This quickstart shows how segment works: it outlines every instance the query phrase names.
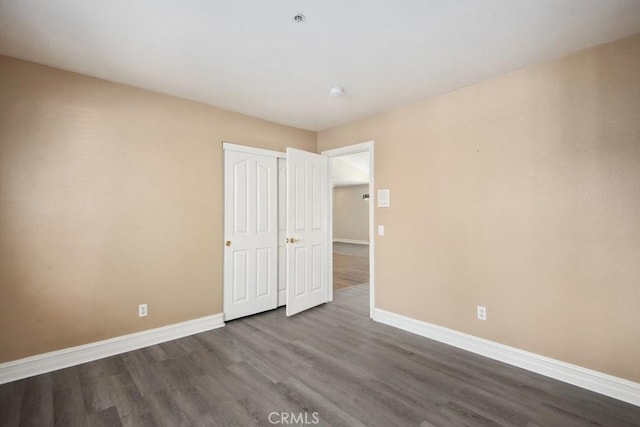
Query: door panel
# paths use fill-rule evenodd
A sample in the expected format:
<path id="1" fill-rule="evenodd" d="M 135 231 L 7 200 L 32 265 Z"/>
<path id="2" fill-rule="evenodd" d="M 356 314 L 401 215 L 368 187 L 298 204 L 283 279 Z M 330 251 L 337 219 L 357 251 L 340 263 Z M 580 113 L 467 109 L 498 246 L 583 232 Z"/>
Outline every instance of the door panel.
<path id="1" fill-rule="evenodd" d="M 237 235 L 240 234 L 246 234 L 248 231 L 248 214 L 247 210 L 248 184 L 248 162 L 242 160 L 232 163 L 233 178 L 232 185 L 233 203 L 234 207 L 232 215 L 228 217 L 234 218 L 233 227 L 233 233 Z"/>
<path id="2" fill-rule="evenodd" d="M 270 252 L 271 252 L 269 248 L 261 248 L 256 250 L 257 265 L 256 278 L 265 277 L 270 277 Z M 256 293 L 257 297 L 265 297 L 269 295 L 269 280 L 259 280 L 256 282 L 257 288 Z"/>
<path id="3" fill-rule="evenodd" d="M 287 236 L 289 240 L 287 247 L 287 317 L 328 301 L 327 253 L 328 255 L 328 166 L 326 157 L 315 154 L 288 148 L 287 153 Z"/>
<path id="4" fill-rule="evenodd" d="M 311 262 L 312 274 L 311 291 L 315 292 L 321 289 L 322 285 L 321 279 L 325 276 L 319 269 L 324 268 L 323 261 L 323 256 L 326 249 L 323 245 L 314 245 L 311 249 Z"/>
<path id="5" fill-rule="evenodd" d="M 247 262 L 248 255 L 246 250 L 236 250 L 232 251 L 233 263 L 233 287 L 232 302 L 237 303 L 248 300 L 248 283 L 247 279 L 248 261 Z"/>
<path id="6" fill-rule="evenodd" d="M 269 156 L 225 150 L 225 241 L 230 243 L 224 246 L 224 303 L 225 321 L 271 309 L 277 307 L 278 249 L 277 158 Z"/>

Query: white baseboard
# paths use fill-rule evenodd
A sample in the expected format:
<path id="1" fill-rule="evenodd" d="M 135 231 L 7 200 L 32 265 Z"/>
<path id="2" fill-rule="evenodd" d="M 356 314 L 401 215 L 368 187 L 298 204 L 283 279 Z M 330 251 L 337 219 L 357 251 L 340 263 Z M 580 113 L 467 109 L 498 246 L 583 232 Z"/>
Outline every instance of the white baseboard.
<path id="1" fill-rule="evenodd" d="M 376 321 L 475 353 L 586 389 L 635 405 L 640 407 L 640 384 L 627 380 L 522 350 L 425 322 L 375 308 L 373 317 Z"/>
<path id="2" fill-rule="evenodd" d="M 122 353 L 218 328 L 224 326 L 223 313 L 213 315 L 127 335 L 37 355 L 0 364 L 0 385 L 5 383 L 80 364 Z"/>
<path id="3" fill-rule="evenodd" d="M 286 305 L 286 290 L 279 290 L 278 293 L 277 301 L 277 306 L 280 307 Z"/>
<path id="4" fill-rule="evenodd" d="M 335 238 L 334 237 L 333 242 L 345 243 L 356 244 L 365 245 L 369 245 L 369 241 L 362 240 L 344 239 L 339 238 Z"/>

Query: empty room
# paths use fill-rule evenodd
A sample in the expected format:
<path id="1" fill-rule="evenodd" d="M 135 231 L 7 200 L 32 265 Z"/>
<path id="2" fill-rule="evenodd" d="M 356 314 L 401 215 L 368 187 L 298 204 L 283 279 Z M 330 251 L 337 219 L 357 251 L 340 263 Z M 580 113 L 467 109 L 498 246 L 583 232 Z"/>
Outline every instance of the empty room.
<path id="1" fill-rule="evenodd" d="M 640 0 L 565 0 L 187 1 L 0 0 L 0 426 L 529 426 L 640 426 Z"/>

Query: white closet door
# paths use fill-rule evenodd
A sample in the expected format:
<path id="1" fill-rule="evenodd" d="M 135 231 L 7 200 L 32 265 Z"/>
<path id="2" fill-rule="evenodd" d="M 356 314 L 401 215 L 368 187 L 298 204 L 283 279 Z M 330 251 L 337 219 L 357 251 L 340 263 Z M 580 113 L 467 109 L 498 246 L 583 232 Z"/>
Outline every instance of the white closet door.
<path id="1" fill-rule="evenodd" d="M 224 219 L 225 242 L 224 251 L 224 305 L 225 321 L 276 308 L 277 304 L 278 272 L 278 210 L 277 185 L 278 175 L 277 158 L 269 156 L 229 150 L 225 150 L 224 190 L 225 194 Z"/>
<path id="2" fill-rule="evenodd" d="M 287 300 L 286 315 L 290 316 L 328 301 L 327 253 L 328 237 L 328 162 L 325 156 L 289 148 L 287 148 L 287 239 Z"/>

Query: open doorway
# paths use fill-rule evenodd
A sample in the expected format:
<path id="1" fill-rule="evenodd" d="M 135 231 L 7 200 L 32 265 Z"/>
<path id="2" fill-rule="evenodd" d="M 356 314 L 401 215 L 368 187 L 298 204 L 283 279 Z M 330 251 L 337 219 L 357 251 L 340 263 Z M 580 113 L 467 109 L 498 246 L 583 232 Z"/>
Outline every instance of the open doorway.
<path id="1" fill-rule="evenodd" d="M 373 308 L 372 264 L 373 256 L 373 211 L 371 194 L 373 186 L 372 171 L 373 143 L 364 143 L 324 152 L 330 159 L 330 165 L 332 189 L 332 262 L 333 302 L 364 316 L 370 316 Z"/>

